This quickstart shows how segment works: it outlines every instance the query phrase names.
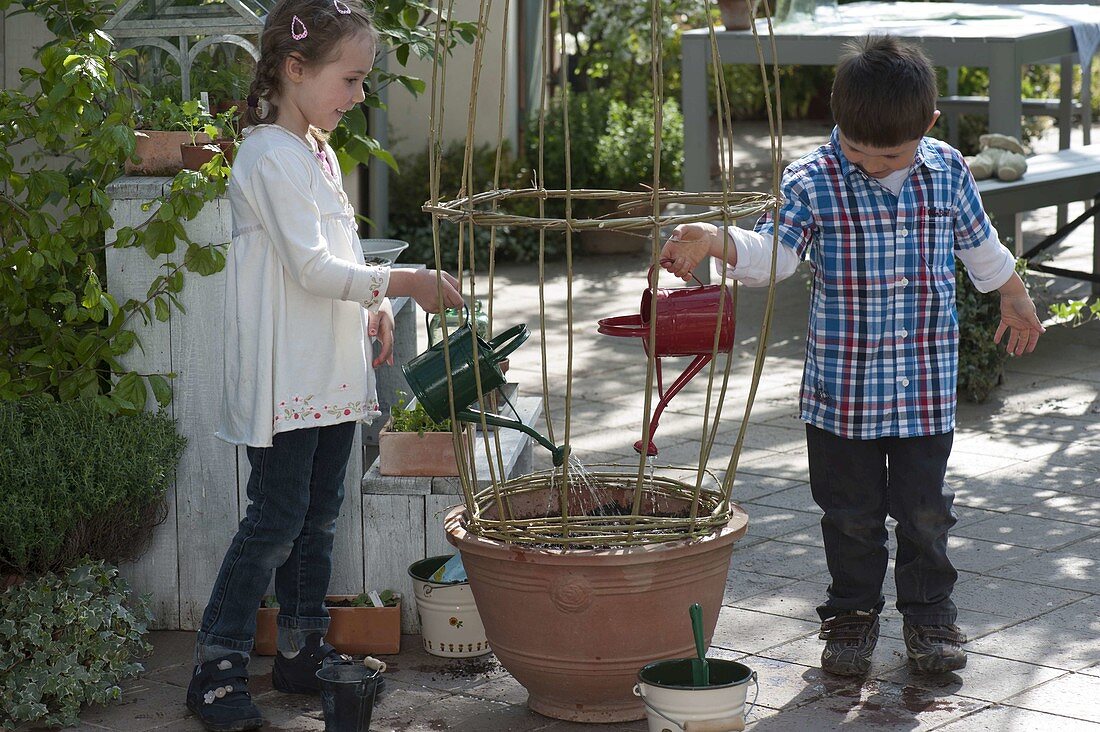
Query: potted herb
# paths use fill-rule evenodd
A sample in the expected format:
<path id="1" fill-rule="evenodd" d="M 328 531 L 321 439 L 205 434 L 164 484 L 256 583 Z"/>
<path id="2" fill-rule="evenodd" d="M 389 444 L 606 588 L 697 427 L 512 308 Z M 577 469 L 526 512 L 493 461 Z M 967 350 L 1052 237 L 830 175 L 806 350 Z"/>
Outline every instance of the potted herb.
<path id="1" fill-rule="evenodd" d="M 147 101 L 136 114 L 134 127 L 135 147 L 133 155 L 125 163 L 125 173 L 132 175 L 157 175 L 172 176 L 184 167 L 180 147 L 193 139 L 186 126 L 187 114 L 182 105 L 167 97 Z"/>
<path id="2" fill-rule="evenodd" d="M 391 415 L 379 433 L 379 457 L 381 474 L 391 476 L 455 476 L 459 474 L 456 460 L 450 420 L 435 422 L 417 402 L 406 408 L 406 393 L 398 391 L 398 403 L 391 407 Z M 464 424 L 463 430 L 469 428 Z"/>
<path id="3" fill-rule="evenodd" d="M 188 142 L 181 143 L 181 158 L 184 169 L 197 170 L 223 150 L 213 143 L 220 135 L 219 126 L 215 124 L 215 119 L 198 100 L 188 100 L 181 105 L 183 116 L 181 124 L 188 136 Z"/>
<path id="4" fill-rule="evenodd" d="M 357 595 L 330 595 L 325 598 L 330 617 L 330 625 L 325 637 L 339 652 L 351 655 L 380 654 L 397 654 L 400 649 L 401 599 L 399 594 L 388 589 L 376 594 L 381 606 L 375 605 L 370 592 Z M 272 655 L 276 653 L 278 602 L 274 596 L 267 596 L 258 610 L 254 651 L 260 655 Z"/>

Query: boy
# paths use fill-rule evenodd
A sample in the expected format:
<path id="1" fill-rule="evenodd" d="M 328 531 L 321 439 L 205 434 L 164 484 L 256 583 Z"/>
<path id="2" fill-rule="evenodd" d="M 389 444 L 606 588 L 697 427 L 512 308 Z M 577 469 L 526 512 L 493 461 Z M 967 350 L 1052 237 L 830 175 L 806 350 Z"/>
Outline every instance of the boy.
<path id="1" fill-rule="evenodd" d="M 975 286 L 982 292 L 1000 290 L 1001 320 L 994 340 L 1008 332 L 1007 350 L 1016 356 L 1032 351 L 1044 330 L 1007 249 L 999 241 L 981 205 L 973 180 L 958 150 L 925 135 L 938 119 L 936 76 L 923 52 L 889 37 L 864 38 L 850 45 L 838 64 L 830 105 L 837 124 L 828 143 L 785 169 L 779 215 L 764 214 L 754 232 L 730 227 L 725 237 L 711 224 L 680 225 L 663 248 L 666 269 L 686 279 L 705 255 L 725 260 L 728 276 L 750 286 L 769 284 L 774 234 L 778 229 L 777 280 L 792 274 L 800 258 L 809 260 L 813 278 L 805 368 L 800 397 L 801 418 L 806 422 L 811 495 L 824 513 L 821 524 L 831 583 L 820 608 L 823 670 L 848 677 L 867 673 L 878 636 L 883 582 L 888 562 L 886 516 L 897 519 L 896 585 L 908 657 L 920 672 L 938 673 L 964 668 L 966 638 L 955 624 L 957 610 L 950 597 L 957 574 L 946 553 L 948 530 L 954 525 L 953 494 L 943 485 L 955 421 L 958 344 L 953 255 L 963 261 Z"/>

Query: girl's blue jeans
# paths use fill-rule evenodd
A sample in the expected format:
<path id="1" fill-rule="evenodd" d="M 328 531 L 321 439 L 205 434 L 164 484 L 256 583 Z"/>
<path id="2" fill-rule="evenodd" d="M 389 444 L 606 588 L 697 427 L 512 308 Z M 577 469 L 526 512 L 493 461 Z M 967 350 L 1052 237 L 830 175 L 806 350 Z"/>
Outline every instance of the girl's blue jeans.
<path id="1" fill-rule="evenodd" d="M 955 623 L 958 610 L 950 597 L 958 575 L 947 555 L 948 530 L 957 522 L 952 506 L 954 495 L 943 482 L 953 441 L 953 432 L 931 436 L 861 440 L 843 438 L 807 424 L 809 474 L 812 496 L 824 513 L 821 522 L 825 552 L 831 579 L 826 602 L 817 609 L 822 621 L 848 610 L 879 611 L 885 605 L 882 590 L 889 559 L 886 522 L 887 515 L 897 520 L 895 571 L 898 610 L 911 625 L 943 625 Z"/>
<path id="2" fill-rule="evenodd" d="M 328 630 L 329 614 L 324 603 L 332 568 L 332 550 L 336 524 L 344 494 L 343 483 L 357 423 L 349 422 L 326 427 L 299 429 L 274 435 L 272 448 L 246 448 L 251 471 L 246 490 L 250 503 L 224 558 L 203 617 L 196 648 L 196 664 L 234 653 L 248 654 L 253 646 L 256 627 L 256 612 L 275 571 L 275 594 L 279 604 L 278 649 L 291 652 L 303 647 L 307 636 Z"/>

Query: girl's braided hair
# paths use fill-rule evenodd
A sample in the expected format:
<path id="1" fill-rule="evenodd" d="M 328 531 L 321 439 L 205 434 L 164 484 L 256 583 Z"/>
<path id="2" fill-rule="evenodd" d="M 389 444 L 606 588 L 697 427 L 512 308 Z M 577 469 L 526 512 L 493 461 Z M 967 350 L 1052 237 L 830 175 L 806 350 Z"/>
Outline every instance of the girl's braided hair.
<path id="1" fill-rule="evenodd" d="M 279 0 L 266 18 L 260 41 L 261 55 L 248 95 L 248 106 L 243 117 L 243 126 L 275 122 L 278 117 L 278 107 L 271 100 L 281 93 L 282 78 L 281 71 L 288 56 L 295 54 L 308 66 L 323 64 L 334 56 L 342 40 L 360 33 L 368 33 L 377 44 L 378 37 L 369 13 L 359 0 Z M 306 34 L 302 36 L 303 26 Z"/>

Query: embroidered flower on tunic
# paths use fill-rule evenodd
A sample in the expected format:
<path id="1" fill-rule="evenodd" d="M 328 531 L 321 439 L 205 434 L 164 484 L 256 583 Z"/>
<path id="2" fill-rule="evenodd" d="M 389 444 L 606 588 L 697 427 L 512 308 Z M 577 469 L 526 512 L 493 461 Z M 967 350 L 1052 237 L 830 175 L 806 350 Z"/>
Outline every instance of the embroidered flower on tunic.
<path id="1" fill-rule="evenodd" d="M 305 420 L 319 420 L 325 415 L 337 417 L 366 414 L 379 411 L 379 405 L 377 400 L 359 400 L 335 404 L 325 404 L 320 408 L 313 406 L 311 402 L 314 396 L 301 397 L 296 395 L 290 401 L 301 406 L 287 406 L 286 401 L 280 401 L 273 419 L 273 425 L 284 421 Z M 343 392 L 349 386 L 345 384 L 338 388 Z"/>

